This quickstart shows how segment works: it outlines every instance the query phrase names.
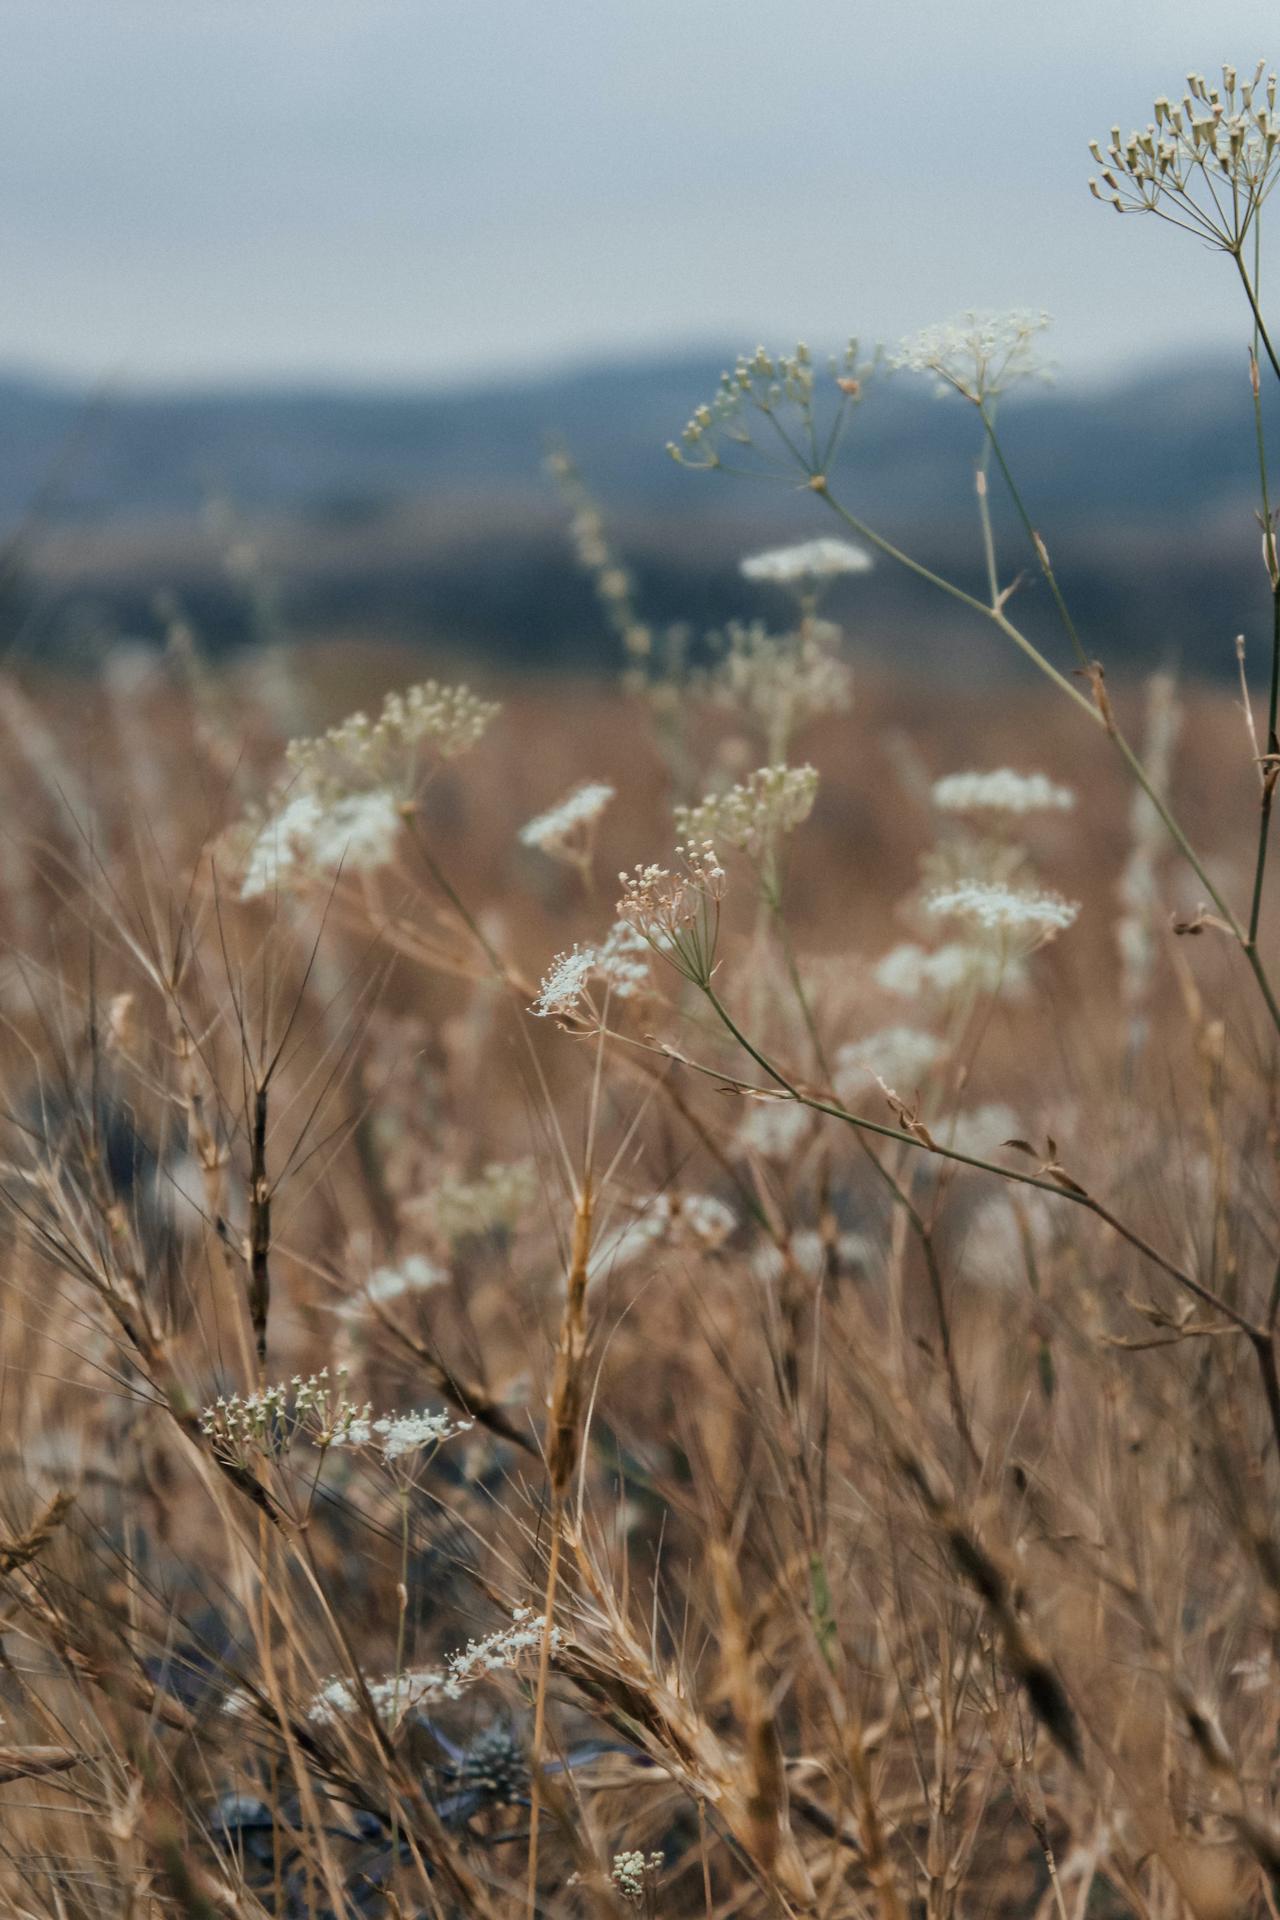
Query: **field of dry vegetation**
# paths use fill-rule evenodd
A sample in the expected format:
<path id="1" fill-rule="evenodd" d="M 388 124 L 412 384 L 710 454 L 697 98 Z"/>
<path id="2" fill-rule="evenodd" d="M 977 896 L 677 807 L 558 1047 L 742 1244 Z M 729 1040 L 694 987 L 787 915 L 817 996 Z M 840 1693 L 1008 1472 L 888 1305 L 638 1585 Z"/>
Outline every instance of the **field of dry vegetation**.
<path id="1" fill-rule="evenodd" d="M 560 456 L 577 552 L 629 664 L 626 683 L 439 684 L 388 652 L 264 653 L 215 671 L 176 613 L 166 653 L 115 652 L 95 683 L 7 678 L 1 693 L 0 1909 L 24 1920 L 407 1916 L 814 1916 L 814 1920 L 1213 1920 L 1278 1914 L 1280 1221 L 1275 889 L 1267 868 L 1280 684 L 1280 574 L 1259 428 L 1266 633 L 1248 640 L 1240 693 L 1105 678 L 1002 456 L 995 401 L 1030 370 L 1040 315 L 930 328 L 895 359 L 973 407 L 985 600 L 933 577 L 839 505 L 832 465 L 874 366 L 758 353 L 740 362 L 679 443 L 686 466 L 788 463 L 814 495 L 815 540 L 745 560 L 762 619 L 706 641 L 650 630 L 593 504 Z M 1100 158 L 1107 195 L 1190 196 L 1217 165 L 1236 190 L 1220 245 L 1254 299 L 1247 244 L 1280 145 L 1273 86 L 1227 74 Z M 860 663 L 830 615 L 875 560 L 964 609 L 973 634 L 946 687 Z M 1061 615 L 1052 654 L 1020 624 L 1025 606 Z M 992 681 L 991 647 L 1021 652 L 1023 677 Z M 1280 375 L 1255 304 L 1255 369 Z M 988 506 L 999 479 L 1019 546 Z"/>

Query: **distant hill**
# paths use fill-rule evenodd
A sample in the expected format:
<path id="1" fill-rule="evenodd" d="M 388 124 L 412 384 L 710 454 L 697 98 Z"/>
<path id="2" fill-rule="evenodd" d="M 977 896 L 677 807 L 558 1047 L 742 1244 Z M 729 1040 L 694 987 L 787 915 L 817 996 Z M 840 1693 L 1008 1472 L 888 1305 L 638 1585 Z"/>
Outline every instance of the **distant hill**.
<path id="1" fill-rule="evenodd" d="M 650 618 L 710 624 L 769 607 L 736 576 L 739 555 L 766 540 L 835 530 L 816 501 L 783 488 L 680 471 L 662 451 L 718 375 L 718 364 L 692 356 L 447 393 L 242 392 L 84 395 L 33 378 L 0 379 L 0 515 L 11 556 L 0 586 L 0 629 L 8 642 L 80 658 L 119 635 L 158 632 L 157 595 L 177 597 L 215 649 L 271 632 L 294 638 L 366 630 L 498 659 L 578 666 L 610 657 L 590 591 L 574 570 L 562 506 L 541 468 L 549 436 L 567 444 L 640 582 Z M 1248 376 L 1241 363 L 1211 360 L 1157 369 L 1106 391 L 1046 390 L 1005 403 L 1007 448 L 1091 645 L 1112 662 L 1136 665 L 1171 656 L 1200 672 L 1230 671 L 1236 631 L 1261 639 L 1268 609 L 1256 521 L 1257 471 Z M 973 586 L 980 580 L 972 479 L 976 421 L 959 400 L 935 398 L 922 381 L 873 380 L 840 463 L 840 489 L 858 513 L 916 554 Z M 968 646 L 975 629 L 884 565 L 842 591 L 858 644 L 913 656 L 931 668 L 990 670 L 989 645 Z M 1024 541 L 997 489 L 1006 572 L 1028 563 Z M 1041 621 L 1044 593 L 1028 582 L 1023 618 Z"/>

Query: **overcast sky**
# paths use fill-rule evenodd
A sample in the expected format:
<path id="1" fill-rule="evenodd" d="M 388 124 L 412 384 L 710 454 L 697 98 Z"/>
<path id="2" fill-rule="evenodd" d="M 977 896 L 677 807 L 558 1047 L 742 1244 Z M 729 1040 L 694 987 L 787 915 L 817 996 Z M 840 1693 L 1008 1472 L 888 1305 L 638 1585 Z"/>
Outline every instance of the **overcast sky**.
<path id="1" fill-rule="evenodd" d="M 1098 372 L 1142 358 L 1245 337 L 1230 265 L 1151 219 L 1121 219 L 1087 198 L 1088 136 L 1147 121 L 1154 94 L 1177 89 L 1188 66 L 1280 56 L 1280 12 L 1255 0 L 618 0 L 0 0 L 0 363 L 142 384 L 277 378 L 438 383 L 681 344 L 832 343 L 854 331 L 871 341 L 971 306 L 1036 305 L 1055 314 L 1055 352 L 1067 371 Z"/>

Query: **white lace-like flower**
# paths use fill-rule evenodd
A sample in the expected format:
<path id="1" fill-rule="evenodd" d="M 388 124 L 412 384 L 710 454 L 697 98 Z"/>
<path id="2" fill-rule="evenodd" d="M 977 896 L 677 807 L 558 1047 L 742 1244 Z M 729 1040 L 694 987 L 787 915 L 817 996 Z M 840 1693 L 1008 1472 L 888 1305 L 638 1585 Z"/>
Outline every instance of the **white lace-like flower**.
<path id="1" fill-rule="evenodd" d="M 973 880 L 937 890 L 926 898 L 924 905 L 932 914 L 969 919 L 984 930 L 1036 940 L 1048 937 L 1073 925 L 1080 911 L 1079 904 L 1050 893 L 1016 889 L 1002 884 Z"/>
<path id="2" fill-rule="evenodd" d="M 737 1132 L 737 1145 L 741 1151 L 755 1153 L 766 1159 L 786 1162 L 795 1154 L 810 1128 L 811 1114 L 800 1102 L 782 1098 L 753 1101 Z"/>
<path id="3" fill-rule="evenodd" d="M 286 750 L 287 761 L 307 788 L 323 795 L 344 795 L 371 787 L 390 787 L 399 797 L 410 798 L 422 784 L 421 752 L 427 747 L 437 760 L 451 760 L 477 743 L 500 710 L 497 704 L 482 699 L 465 686 L 445 687 L 432 680 L 386 695 L 377 721 L 358 711 L 319 737 L 291 741 Z"/>
<path id="4" fill-rule="evenodd" d="M 707 1252 L 719 1249 L 735 1230 L 738 1222 L 731 1208 L 714 1196 L 699 1193 L 675 1195 L 665 1192 L 653 1196 L 628 1221 L 604 1234 L 594 1250 L 590 1263 L 590 1277 L 627 1265 L 659 1245 L 692 1248 Z"/>
<path id="5" fill-rule="evenodd" d="M 1041 773 L 1021 775 L 1007 768 L 989 772 L 968 772 L 949 775 L 936 782 L 932 790 L 933 804 L 943 811 L 960 813 L 1002 812 L 1020 816 L 1037 811 L 1069 810 L 1074 807 L 1076 796 L 1072 790 L 1056 785 Z"/>
<path id="6" fill-rule="evenodd" d="M 826 1265 L 828 1246 L 823 1234 L 807 1228 L 791 1235 L 785 1254 L 773 1241 L 762 1241 L 753 1251 L 750 1262 L 752 1276 L 762 1284 L 774 1284 L 784 1277 L 789 1260 L 804 1278 L 815 1282 L 821 1279 Z M 872 1240 L 854 1231 L 838 1234 L 832 1249 L 837 1269 L 843 1272 L 855 1272 L 869 1268 L 875 1260 L 878 1250 Z"/>
<path id="7" fill-rule="evenodd" d="M 706 676 L 706 689 L 716 705 L 736 711 L 763 729 L 771 761 L 783 761 L 793 732 L 818 716 L 848 711 L 852 698 L 852 672 L 838 656 L 840 630 L 830 622 L 810 617 L 793 633 L 775 637 L 761 622 L 731 624 L 726 631 L 727 651 Z"/>
<path id="8" fill-rule="evenodd" d="M 960 1269 L 966 1279 L 980 1286 L 1004 1290 L 1026 1285 L 1029 1257 L 1034 1260 L 1044 1259 L 1053 1244 L 1054 1226 L 1051 1201 L 1037 1190 L 1023 1188 L 1015 1201 L 1005 1194 L 989 1195 L 976 1206 L 967 1224 L 960 1256 Z"/>
<path id="9" fill-rule="evenodd" d="M 743 559 L 740 566 L 743 576 L 751 580 L 786 586 L 804 586 L 842 575 L 858 574 L 870 571 L 874 564 L 873 555 L 864 548 L 848 541 L 827 537 L 764 551 Z"/>
<path id="10" fill-rule="evenodd" d="M 312 870 L 370 871 L 391 861 L 402 822 L 394 796 L 384 789 L 341 795 L 326 802 L 310 790 L 300 791 L 260 830 L 249 851 L 240 898 L 257 898 Z"/>
<path id="11" fill-rule="evenodd" d="M 936 374 L 941 391 L 953 390 L 978 404 L 995 397 L 1017 381 L 1045 376 L 1045 369 L 1037 362 L 1032 342 L 1051 323 L 1048 313 L 1019 309 L 1003 313 L 968 312 L 953 320 L 932 325 L 904 339 L 888 362 L 891 369 Z"/>
<path id="12" fill-rule="evenodd" d="M 1023 1130 L 1013 1110 L 1005 1104 L 996 1102 L 961 1112 L 947 1121 L 931 1125 L 930 1131 L 939 1144 L 975 1157 L 986 1158 L 999 1149 L 1008 1138 L 1019 1136 Z"/>
<path id="13" fill-rule="evenodd" d="M 1016 995 L 1025 989 L 1026 976 L 1020 959 L 1004 956 L 997 947 L 949 941 L 930 951 L 914 943 L 904 943 L 891 950 L 877 965 L 872 976 L 879 988 L 905 999 L 936 997 L 948 1001 L 963 992 L 1000 992 Z"/>
<path id="14" fill-rule="evenodd" d="M 617 791 L 607 783 L 594 782 L 582 784 L 552 808 L 527 823 L 520 831 L 518 838 L 522 844 L 552 854 L 563 853 L 575 838 L 581 840 L 598 819 Z"/>
<path id="15" fill-rule="evenodd" d="M 382 1266 L 372 1273 L 361 1298 L 377 1304 L 384 1304 L 407 1294 L 428 1291 L 448 1283 L 449 1271 L 419 1254 L 410 1254 L 395 1266 Z"/>
<path id="16" fill-rule="evenodd" d="M 393 1726 L 412 1708 L 460 1698 L 469 1686 L 488 1676 L 517 1669 L 526 1658 L 540 1652 L 546 1619 L 525 1608 L 514 1609 L 510 1625 L 449 1655 L 441 1669 L 417 1669 L 365 1683 L 376 1712 Z M 355 1714 L 358 1704 L 355 1688 L 345 1679 L 331 1679 L 321 1688 L 308 1706 L 308 1718 L 318 1724 L 330 1724 L 339 1717 Z M 549 1637 L 553 1652 L 560 1643 L 561 1630 L 553 1626 Z"/>
<path id="17" fill-rule="evenodd" d="M 513 1232 L 537 1203 L 541 1191 L 536 1168 L 532 1161 L 492 1162 L 476 1178 L 464 1179 L 454 1176 L 443 1178 L 424 1206 L 443 1236 L 452 1243 L 467 1236 L 496 1232 Z"/>
<path id="18" fill-rule="evenodd" d="M 380 1437 L 381 1451 L 386 1462 L 393 1462 L 407 1455 L 438 1447 L 451 1439 L 471 1430 L 473 1423 L 469 1420 L 453 1421 L 444 1412 L 432 1414 L 425 1411 L 387 1416 L 372 1423 L 372 1432 Z"/>
<path id="19" fill-rule="evenodd" d="M 556 957 L 541 984 L 540 992 L 530 1010 L 540 1017 L 566 1017 L 579 1011 L 588 1000 L 590 987 L 599 982 L 614 999 L 633 999 L 649 982 L 648 943 L 627 922 L 618 921 L 603 942 L 597 946 L 577 947 Z"/>
<path id="20" fill-rule="evenodd" d="M 677 830 L 685 840 L 719 842 L 755 855 L 765 850 L 776 836 L 790 831 L 807 819 L 814 805 L 818 783 L 818 772 L 810 765 L 795 768 L 779 765 L 759 769 L 723 794 L 709 796 L 694 808 L 679 806 L 674 810 Z"/>
<path id="21" fill-rule="evenodd" d="M 868 1082 L 879 1081 L 908 1093 L 915 1091 L 921 1081 L 945 1054 L 944 1043 L 933 1034 L 907 1026 L 894 1026 L 841 1046 L 834 1060 L 834 1087 L 841 1101 L 848 1104 L 864 1092 Z"/>

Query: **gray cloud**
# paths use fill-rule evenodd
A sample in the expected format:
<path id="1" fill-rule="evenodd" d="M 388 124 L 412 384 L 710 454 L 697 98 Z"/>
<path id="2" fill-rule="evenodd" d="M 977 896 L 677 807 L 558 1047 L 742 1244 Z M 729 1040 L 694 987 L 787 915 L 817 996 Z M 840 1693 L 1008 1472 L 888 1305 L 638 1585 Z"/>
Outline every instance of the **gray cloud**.
<path id="1" fill-rule="evenodd" d="M 0 8 L 7 56 L 0 73 L 1 358 L 91 376 L 115 370 L 132 382 L 279 376 L 446 380 L 569 357 L 715 339 L 728 351 L 755 340 L 889 335 L 971 304 L 1048 306 L 1063 364 L 1081 371 L 1243 335 L 1225 264 L 1149 221 L 1120 221 L 1087 199 L 1087 137 L 1144 118 L 1153 95 L 1224 54 L 1244 65 L 1264 50 L 1270 8 L 1218 0 L 1208 42 L 1203 5 L 920 1 L 894 10 L 868 0 L 465 0 L 252 1 L 12 0 Z"/>

